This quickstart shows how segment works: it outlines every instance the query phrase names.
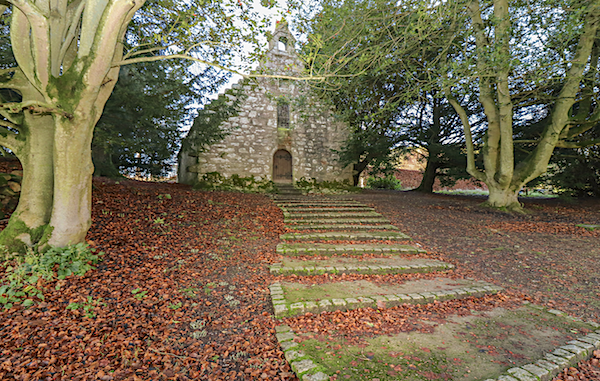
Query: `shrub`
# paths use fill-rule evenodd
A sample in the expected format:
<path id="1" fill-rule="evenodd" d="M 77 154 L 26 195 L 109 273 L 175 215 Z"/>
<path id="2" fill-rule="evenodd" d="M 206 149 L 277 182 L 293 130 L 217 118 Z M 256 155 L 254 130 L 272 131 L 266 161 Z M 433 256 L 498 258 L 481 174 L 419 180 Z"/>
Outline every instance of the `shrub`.
<path id="1" fill-rule="evenodd" d="M 248 193 L 273 193 L 277 192 L 277 188 L 274 182 L 267 180 L 258 180 L 253 177 L 255 176 L 244 177 L 234 174 L 228 178 L 217 172 L 211 172 L 203 175 L 201 180 L 200 180 L 194 185 L 194 189 L 201 190 L 211 190 L 234 191 Z"/>
<path id="2" fill-rule="evenodd" d="M 71 275 L 81 276 L 94 267 L 104 253 L 95 254 L 95 249 L 90 249 L 86 242 L 62 248 L 52 248 L 41 254 L 29 250 L 24 257 L 8 260 L 4 278 L 0 283 L 0 303 L 9 309 L 13 304 L 21 303 L 25 306 L 33 304 L 35 298 L 44 300 L 43 289 L 40 284 L 40 280 L 49 281 L 55 279 L 63 279 Z"/>
<path id="3" fill-rule="evenodd" d="M 389 174 L 384 177 L 369 177 L 367 180 L 367 187 L 373 189 L 383 189 L 398 190 L 402 189 L 401 184 L 401 180 L 396 179 L 393 175 Z"/>
<path id="4" fill-rule="evenodd" d="M 348 181 L 328 181 L 318 182 L 314 179 L 309 178 L 309 179 L 303 177 L 295 182 L 295 187 L 299 189 L 306 194 L 336 194 L 345 193 L 356 192 L 360 191 L 360 188 L 352 186 Z"/>

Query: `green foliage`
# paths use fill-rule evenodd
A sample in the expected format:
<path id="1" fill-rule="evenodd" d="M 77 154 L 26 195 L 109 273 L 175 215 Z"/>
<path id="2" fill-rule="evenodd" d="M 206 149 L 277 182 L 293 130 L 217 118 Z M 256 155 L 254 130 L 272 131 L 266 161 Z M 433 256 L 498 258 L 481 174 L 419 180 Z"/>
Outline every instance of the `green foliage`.
<path id="1" fill-rule="evenodd" d="M 98 298 L 97 300 L 93 300 L 92 296 L 87 296 L 86 300 L 81 303 L 71 303 L 65 308 L 68 310 L 77 310 L 82 308 L 86 317 L 91 318 L 95 316 L 94 309 L 101 305 L 106 306 L 106 303 L 102 302 L 102 298 Z"/>
<path id="2" fill-rule="evenodd" d="M 203 95 L 194 89 L 194 79 L 187 71 L 187 67 L 181 63 L 158 61 L 131 65 L 121 68 L 119 79 L 106 105 L 102 116 L 96 125 L 92 147 L 95 175 L 115 178 L 124 174 L 156 177 L 166 175 L 170 170 L 181 139 L 181 126 L 191 122 L 191 114 L 193 110 L 189 106 Z M 214 85 L 221 84 L 229 75 L 220 73 L 206 78 L 207 90 Z"/>
<path id="3" fill-rule="evenodd" d="M 135 289 L 130 292 L 132 293 L 134 298 L 135 298 L 139 301 L 143 300 L 146 296 L 148 292 L 147 290 L 142 291 L 139 287 Z"/>
<path id="4" fill-rule="evenodd" d="M 88 271 L 95 268 L 93 265 L 99 262 L 100 258 L 104 253 L 95 254 L 95 249 L 90 249 L 88 244 L 80 243 L 79 244 L 60 248 L 51 248 L 41 254 L 30 250 L 22 257 L 7 260 L 4 278 L 0 284 L 0 303 L 9 309 L 13 304 L 20 303 L 26 306 L 32 304 L 35 299 L 44 300 L 42 282 L 57 279 L 64 279 L 70 275 L 82 276 Z"/>
<path id="5" fill-rule="evenodd" d="M 201 180 L 200 180 L 194 185 L 194 189 L 213 191 L 211 190 L 232 191 L 251 193 L 277 193 L 277 188 L 275 183 L 269 180 L 258 180 L 253 177 L 255 176 L 244 177 L 234 174 L 228 178 L 217 172 L 211 172 L 203 175 Z"/>
<path id="6" fill-rule="evenodd" d="M 551 162 L 553 164 L 544 178 L 546 183 L 552 186 L 560 195 L 575 197 L 600 197 L 600 146 L 593 146 L 591 147 L 576 149 L 562 149 L 556 152 Z"/>
<path id="7" fill-rule="evenodd" d="M 370 176 L 367 180 L 366 184 L 368 188 L 375 189 L 381 189 L 398 190 L 402 189 L 401 185 L 401 181 L 395 178 L 393 174 L 388 174 L 387 176 L 381 177 Z"/>
<path id="8" fill-rule="evenodd" d="M 5 218 L 7 214 L 13 213 L 18 203 L 20 192 L 22 177 L 22 171 L 14 171 L 11 173 L 0 173 L 0 218 Z"/>
<path id="9" fill-rule="evenodd" d="M 223 94 L 200 109 L 188 134 L 182 142 L 181 152 L 188 152 L 193 151 L 194 156 L 199 152 L 203 152 L 207 150 L 209 146 L 222 140 L 232 132 L 235 126 L 227 127 L 222 123 L 238 113 L 242 100 L 246 98 L 246 95 L 238 89 L 229 89 Z"/>
<path id="10" fill-rule="evenodd" d="M 301 190 L 305 194 L 341 194 L 346 193 L 357 192 L 361 189 L 350 184 L 347 180 L 341 181 L 333 180 L 335 181 L 327 181 L 319 182 L 315 179 L 302 177 L 295 182 L 295 187 Z"/>

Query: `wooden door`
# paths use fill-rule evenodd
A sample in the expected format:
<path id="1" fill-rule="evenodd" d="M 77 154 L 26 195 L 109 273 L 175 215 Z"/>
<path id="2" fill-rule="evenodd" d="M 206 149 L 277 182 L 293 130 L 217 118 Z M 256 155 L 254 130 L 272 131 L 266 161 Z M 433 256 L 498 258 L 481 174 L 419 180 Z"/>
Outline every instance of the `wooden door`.
<path id="1" fill-rule="evenodd" d="M 292 159 L 291 155 L 288 151 L 284 150 L 279 150 L 275 152 L 273 162 L 273 181 L 280 183 L 292 183 Z"/>

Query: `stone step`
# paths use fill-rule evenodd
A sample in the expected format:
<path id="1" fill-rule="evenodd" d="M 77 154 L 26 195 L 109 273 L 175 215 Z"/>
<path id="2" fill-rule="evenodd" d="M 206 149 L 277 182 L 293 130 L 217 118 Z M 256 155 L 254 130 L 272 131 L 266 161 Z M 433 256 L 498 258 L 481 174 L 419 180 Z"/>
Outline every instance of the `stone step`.
<path id="1" fill-rule="evenodd" d="M 289 256 L 308 255 L 319 255 L 324 256 L 328 255 L 351 254 L 357 255 L 368 254 L 412 254 L 425 253 L 426 251 L 409 245 L 387 244 L 340 244 L 312 243 L 308 244 L 304 243 L 282 243 L 277 245 L 277 253 L 283 255 Z"/>
<path id="2" fill-rule="evenodd" d="M 286 228 L 296 230 L 331 230 L 335 229 L 340 230 L 362 230 L 366 231 L 373 230 L 399 230 L 396 226 L 388 224 L 382 225 L 371 225 L 349 224 L 316 224 L 314 225 L 304 225 L 300 226 L 294 225 L 286 225 Z"/>
<path id="3" fill-rule="evenodd" d="M 370 217 L 366 218 L 343 219 L 341 218 L 317 219 L 286 219 L 283 221 L 287 224 L 294 225 L 317 224 L 344 224 L 355 223 L 366 224 L 389 223 L 390 221 L 384 218 Z"/>
<path id="4" fill-rule="evenodd" d="M 315 207 L 325 207 L 329 208 L 336 207 L 350 207 L 354 208 L 359 207 L 364 207 L 364 205 L 359 203 L 343 202 L 313 202 L 310 201 L 306 202 L 297 202 L 293 203 L 287 202 L 284 203 L 276 202 L 276 205 L 281 208 L 284 208 L 289 210 L 293 210 L 299 208 L 309 208 L 311 209 Z"/>
<path id="5" fill-rule="evenodd" d="M 352 258 L 336 257 L 325 260 L 302 260 L 291 258 L 283 258 L 282 262 L 274 264 L 270 267 L 270 272 L 276 275 L 289 275 L 293 274 L 302 275 L 337 274 L 389 274 L 412 273 L 425 273 L 437 271 L 443 271 L 453 269 L 454 265 L 437 260 L 422 258 L 374 258 L 362 259 Z"/>
<path id="6" fill-rule="evenodd" d="M 281 208 L 284 212 L 292 213 L 323 212 L 333 213 L 331 212 L 373 212 L 374 210 L 373 208 L 361 206 L 351 207 L 334 207 L 336 206 L 328 207 L 323 207 L 317 206 L 315 207 Z"/>
<path id="7" fill-rule="evenodd" d="M 365 232 L 357 231 L 352 232 L 340 231 L 331 231 L 327 232 L 301 233 L 287 233 L 280 235 L 280 239 L 288 241 L 295 240 L 295 241 L 320 240 L 400 240 L 409 240 L 410 237 L 400 232 L 388 231 Z"/>
<path id="8" fill-rule="evenodd" d="M 270 287 L 271 296 L 276 317 L 296 316 L 308 312 L 316 313 L 339 310 L 343 311 L 369 307 L 374 308 L 387 308 L 397 306 L 405 303 L 420 304 L 430 303 L 436 300 L 440 301 L 465 298 L 471 296 L 478 297 L 495 294 L 503 290 L 503 288 L 486 282 L 470 280 L 442 278 L 409 281 L 401 284 L 392 284 L 382 285 L 364 280 L 336 282 L 314 285 L 310 286 L 305 284 L 289 282 L 274 283 Z"/>
<path id="9" fill-rule="evenodd" d="M 378 213 L 374 212 L 329 212 L 325 213 L 321 212 L 309 213 L 293 213 L 283 210 L 284 218 L 289 219 L 310 219 L 315 218 L 319 219 L 324 218 L 359 218 L 378 217 L 382 217 L 382 215 Z"/>

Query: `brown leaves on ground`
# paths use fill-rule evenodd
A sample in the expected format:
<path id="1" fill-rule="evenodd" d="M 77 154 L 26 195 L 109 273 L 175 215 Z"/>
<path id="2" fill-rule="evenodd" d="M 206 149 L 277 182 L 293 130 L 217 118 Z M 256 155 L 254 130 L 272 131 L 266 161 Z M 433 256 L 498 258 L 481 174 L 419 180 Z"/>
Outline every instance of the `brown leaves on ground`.
<path id="1" fill-rule="evenodd" d="M 281 211 L 265 196 L 224 193 L 204 193 L 191 191 L 190 187 L 173 184 L 165 185 L 123 181 L 119 185 L 107 180 L 94 180 L 93 224 L 87 239 L 106 254 L 97 269 L 80 278 L 73 277 L 61 282 L 62 287 L 56 291 L 57 282 L 46 284 L 46 301 L 28 309 L 18 307 L 0 311 L 0 380 L 124 380 L 249 380 L 254 379 L 285 380 L 294 378 L 276 341 L 268 288 L 270 277 L 267 266 L 279 258 L 273 253 L 283 227 Z M 85 304 L 89 295 L 94 317 L 86 317 L 83 309 L 67 310 L 69 303 Z"/>
<path id="2" fill-rule="evenodd" d="M 281 260 L 274 250 L 284 229 L 282 212 L 265 196 L 218 192 L 192 192 L 188 186 L 124 181 L 120 184 L 96 178 L 93 199 L 93 224 L 87 241 L 107 254 L 97 268 L 82 277 L 46 283 L 46 300 L 28 309 L 17 307 L 0 311 L 0 380 L 295 380 L 273 333 L 278 321 L 273 318 L 268 286 L 277 279 L 298 279 L 271 276 L 267 265 Z M 578 234 L 579 230 L 539 231 L 544 224 L 600 223 L 598 203 L 581 208 L 553 203 L 540 204 L 532 216 L 511 216 L 480 209 L 474 199 L 395 192 L 383 192 L 354 196 L 372 205 L 429 251 L 428 257 L 451 261 L 458 266 L 455 276 L 486 280 L 529 295 L 547 305 L 583 317 L 599 318 L 600 246 L 596 235 Z M 449 314 L 509 305 L 519 299 L 509 292 L 503 295 L 426 305 L 306 315 L 285 320 L 294 330 L 322 335 L 335 335 L 357 342 L 371 335 L 430 328 L 418 320 L 443 321 Z M 318 283 L 334 280 L 368 279 L 377 282 L 401 282 L 431 275 L 344 276 L 331 275 L 307 278 L 303 282 Z M 597 357 L 576 371 L 587 374 L 597 366 Z M 86 304 L 93 317 L 82 308 L 67 311 L 69 303 Z M 576 376 L 566 371 L 564 381 Z"/>

